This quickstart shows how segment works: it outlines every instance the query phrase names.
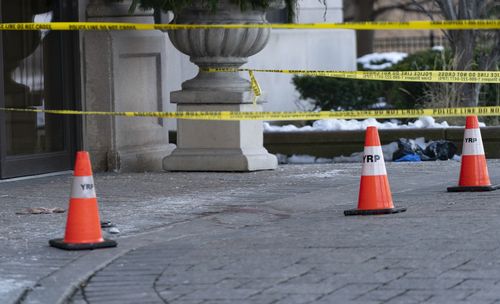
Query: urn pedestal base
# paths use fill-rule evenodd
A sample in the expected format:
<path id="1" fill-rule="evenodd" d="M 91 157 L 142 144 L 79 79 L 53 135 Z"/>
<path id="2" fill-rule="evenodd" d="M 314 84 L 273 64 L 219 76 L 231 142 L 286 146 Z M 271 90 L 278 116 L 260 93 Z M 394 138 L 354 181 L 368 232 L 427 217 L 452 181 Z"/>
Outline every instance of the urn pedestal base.
<path id="1" fill-rule="evenodd" d="M 180 148 L 175 150 L 172 154 L 163 160 L 163 166 L 166 171 L 193 171 L 226 172 L 245 172 L 267 170 L 273 170 L 277 168 L 277 160 L 275 156 L 270 154 L 264 149 L 257 150 L 237 149 L 184 149 Z"/>
<path id="2" fill-rule="evenodd" d="M 241 112 L 262 111 L 262 106 L 252 104 L 253 93 L 250 82 L 240 77 L 239 72 L 225 72 L 217 73 L 207 72 L 205 68 L 223 68 L 238 69 L 247 62 L 247 58 L 260 52 L 268 42 L 270 35 L 270 28 L 213 29 L 185 29 L 168 31 L 169 38 L 176 49 L 189 56 L 191 61 L 202 69 L 196 77 L 183 83 L 181 91 L 171 93 L 171 102 L 177 104 L 177 111 L 236 111 Z M 277 159 L 263 147 L 263 121 L 213 121 L 177 120 L 177 149 L 163 160 L 163 169 L 173 171 L 242 171 L 271 170 L 277 168 Z M 206 1 L 195 1 L 177 13 L 173 22 L 180 24 L 236 24 L 247 23 L 262 24 L 266 22 L 264 9 L 257 7 L 242 11 L 236 0 L 218 0 L 217 12 L 207 9 Z"/>
<path id="3" fill-rule="evenodd" d="M 262 121 L 213 121 L 191 120 L 178 120 L 178 129 L 177 148 L 163 160 L 163 168 L 168 171 L 243 171 L 272 170 L 277 168 L 277 158 L 273 155 L 269 154 L 263 146 L 263 126 Z M 262 111 L 262 105 L 244 104 L 179 104 L 177 111 Z"/>

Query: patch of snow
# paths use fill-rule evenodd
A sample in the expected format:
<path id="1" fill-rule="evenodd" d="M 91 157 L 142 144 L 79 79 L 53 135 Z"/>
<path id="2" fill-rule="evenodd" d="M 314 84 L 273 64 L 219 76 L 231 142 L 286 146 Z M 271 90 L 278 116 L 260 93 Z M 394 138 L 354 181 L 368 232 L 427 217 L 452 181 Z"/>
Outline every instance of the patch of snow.
<path id="1" fill-rule="evenodd" d="M 293 177 L 298 178 L 303 178 L 307 179 L 312 178 L 330 178 L 334 176 L 336 176 L 343 173 L 345 171 L 341 170 L 329 170 L 331 171 L 321 172 L 315 172 L 303 174 L 298 174 L 293 176 Z"/>
<path id="2" fill-rule="evenodd" d="M 370 109 L 384 109 L 388 107 L 388 103 L 387 102 L 382 100 L 383 101 L 379 101 L 373 104 L 368 107 Z"/>
<path id="3" fill-rule="evenodd" d="M 297 127 L 293 125 L 277 126 L 273 126 L 266 122 L 264 124 L 264 130 L 267 132 L 291 132 L 314 131 L 327 131 L 350 130 L 364 130 L 369 126 L 375 126 L 379 129 L 411 129 L 418 128 L 416 129 L 431 128 L 450 128 L 449 124 L 445 121 L 440 123 L 436 122 L 434 118 L 429 116 L 422 116 L 414 122 L 411 122 L 407 124 L 402 124 L 397 120 L 393 120 L 385 122 L 378 122 L 375 118 L 370 118 L 363 120 L 327 119 L 315 121 L 312 126 Z M 485 126 L 485 123 L 480 123 L 480 126 Z"/>
<path id="4" fill-rule="evenodd" d="M 278 163 L 283 164 L 318 164 L 331 163 L 332 159 L 327 158 L 323 158 L 307 155 L 293 155 L 289 157 L 285 155 L 277 153 L 276 155 L 278 159 Z"/>
<path id="5" fill-rule="evenodd" d="M 429 116 L 424 116 L 419 118 L 419 119 L 412 123 L 410 122 L 407 127 L 408 128 L 448 128 L 449 126 L 447 122 L 437 123 L 436 122 L 434 118 Z"/>
<path id="6" fill-rule="evenodd" d="M 316 158 L 315 163 L 320 163 L 318 164 L 327 163 L 331 163 L 332 161 L 331 159 L 327 158 L 318 158 L 320 157 Z"/>
<path id="7" fill-rule="evenodd" d="M 336 163 L 361 163 L 362 161 L 363 156 L 363 152 L 356 152 L 354 153 L 353 153 L 349 156 L 344 156 L 344 155 L 336 157 L 333 158 L 333 162 Z"/>
<path id="8" fill-rule="evenodd" d="M 120 232 L 120 230 L 115 227 L 113 227 L 109 229 L 109 233 L 112 234 L 119 234 Z"/>
<path id="9" fill-rule="evenodd" d="M 287 132 L 306 131 L 316 131 L 313 127 L 309 126 L 300 127 L 300 128 L 294 125 L 274 126 L 266 122 L 264 122 L 264 131 L 273 132 Z"/>
<path id="10" fill-rule="evenodd" d="M 357 59 L 358 63 L 363 65 L 363 68 L 371 70 L 382 70 L 388 68 L 406 58 L 408 55 L 407 53 L 399 52 L 387 52 L 383 53 L 375 53 L 367 54 Z M 384 61 L 386 62 L 379 64 L 375 64 L 378 62 L 382 62 Z"/>
<path id="11" fill-rule="evenodd" d="M 440 45 L 435 45 L 437 46 L 433 46 L 432 49 L 433 51 L 437 51 L 442 52 L 445 50 L 444 46 Z"/>
<path id="12" fill-rule="evenodd" d="M 293 155 L 288 158 L 288 163 L 291 164 L 308 164 L 315 163 L 316 157 L 307 155 Z"/>
<path id="13" fill-rule="evenodd" d="M 32 285 L 35 283 L 31 281 L 22 280 L 6 279 L 1 279 L 0 277 L 0 299 L 5 298 L 6 298 L 7 294 L 13 292 L 18 289 L 22 289 Z"/>

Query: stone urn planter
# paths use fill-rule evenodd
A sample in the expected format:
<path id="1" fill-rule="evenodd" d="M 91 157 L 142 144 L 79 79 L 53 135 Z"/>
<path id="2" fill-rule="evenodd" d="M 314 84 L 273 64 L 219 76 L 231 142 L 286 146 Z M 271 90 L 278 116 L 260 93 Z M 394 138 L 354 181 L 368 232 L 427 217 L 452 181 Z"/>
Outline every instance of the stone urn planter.
<path id="1" fill-rule="evenodd" d="M 3 60 L 4 70 L 4 89 L 6 94 L 15 94 L 20 96 L 17 104 L 7 104 L 7 106 L 16 107 L 22 107 L 33 106 L 33 104 L 19 104 L 22 98 L 24 102 L 28 101 L 24 96 L 30 93 L 30 88 L 23 84 L 17 82 L 12 79 L 14 70 L 19 67 L 20 63 L 32 54 L 39 47 L 42 40 L 42 36 L 41 31 L 6 31 L 2 33 L 4 46 L 3 50 L 4 62 Z M 2 21 L 6 23 L 12 23 L 33 22 L 34 15 L 45 13 L 50 11 L 50 6 L 46 1 L 25 0 L 21 1 L 16 1 L 6 2 L 2 7 L 5 16 Z"/>
<path id="2" fill-rule="evenodd" d="M 26 68 L 26 59 L 34 53 L 39 48 L 43 49 L 42 38 L 41 31 L 6 31 L 2 32 L 3 48 L 4 103 L 6 107 L 19 108 L 23 108 L 35 106 L 41 106 L 43 91 L 39 91 L 22 83 L 18 82 L 14 78 L 14 71 L 20 67 L 23 61 L 25 65 L 21 70 L 26 77 L 33 77 L 38 82 L 44 79 L 43 71 L 40 65 L 30 65 Z M 6 132 L 9 134 L 17 134 L 16 140 L 12 140 L 8 147 L 7 153 L 33 153 L 33 148 L 37 146 L 37 113 L 5 112 L 5 119 Z M 33 0 L 24 0 L 22 1 L 6 1 L 2 3 L 3 21 L 1 22 L 10 23 L 33 22 L 35 15 L 45 13 L 50 11 L 51 7 L 47 1 Z"/>
<path id="3" fill-rule="evenodd" d="M 163 164 L 165 170 L 174 171 L 247 171 L 276 169 L 278 160 L 263 147 L 263 126 L 261 121 L 212 121 L 178 120 L 177 125 L 178 131 L 177 147 L 172 154 L 164 159 Z M 247 58 L 261 51 L 266 45 L 270 36 L 270 29 L 194 29 L 168 31 L 169 38 L 177 49 L 190 57 L 192 62 L 201 68 L 238 68 L 247 62 Z M 171 103 L 177 103 L 177 111 L 262 111 L 261 98 L 256 106 L 253 102 L 253 95 L 249 81 L 240 77 L 239 73 L 212 73 L 201 71 L 196 77 L 183 83 L 182 90 L 171 93 Z M 220 24 L 265 23 L 265 12 L 261 10 L 241 10 L 239 6 L 228 0 L 219 0 L 217 11 L 211 11 L 197 3 L 177 13 L 173 23 Z"/>

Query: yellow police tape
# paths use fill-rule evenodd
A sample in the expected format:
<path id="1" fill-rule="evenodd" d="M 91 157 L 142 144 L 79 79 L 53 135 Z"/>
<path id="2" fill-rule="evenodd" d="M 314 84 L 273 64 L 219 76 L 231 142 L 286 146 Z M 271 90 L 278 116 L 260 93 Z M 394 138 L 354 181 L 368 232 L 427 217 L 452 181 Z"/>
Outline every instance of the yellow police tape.
<path id="1" fill-rule="evenodd" d="M 331 119 L 359 119 L 374 118 L 378 119 L 401 118 L 417 118 L 422 116 L 445 117 L 461 117 L 469 115 L 488 116 L 500 116 L 500 106 L 492 106 L 490 107 L 473 107 L 451 108 L 421 109 L 398 109 L 376 110 L 343 111 L 299 112 L 236 112 L 224 111 L 202 112 L 107 112 L 85 111 L 63 110 L 51 110 L 8 108 L 0 108 L 1 111 L 30 112 L 64 115 L 90 115 L 113 116 L 138 117 L 173 118 L 179 119 L 200 120 L 234 121 L 245 120 L 268 120 L 272 121 L 283 120 L 308 120 Z"/>
<path id="2" fill-rule="evenodd" d="M 91 22 L 62 22 L 40 23 L 6 23 L 0 24 L 0 30 L 90 30 L 94 31 L 107 30 L 173 30 L 200 29 L 227 29 L 250 28 L 294 29 L 344 29 L 367 30 L 489 30 L 500 29 L 500 20 L 497 19 L 493 20 L 459 20 L 429 21 L 386 22 L 358 22 L 336 23 L 283 24 L 147 24 L 125 23 Z"/>
<path id="3" fill-rule="evenodd" d="M 408 82 L 431 82 L 454 83 L 500 83 L 500 71 L 313 71 L 309 70 L 263 69 L 245 69 L 223 68 L 205 68 L 201 71 L 210 72 L 252 72 L 251 81 L 256 81 L 253 72 L 278 73 L 305 75 L 353 79 L 368 80 L 399 81 Z"/>
<path id="4" fill-rule="evenodd" d="M 249 74 L 251 85 L 252 92 L 254 93 L 253 102 L 254 105 L 258 104 L 257 103 L 258 98 L 261 96 L 262 92 L 260 86 L 255 77 L 253 71 L 252 72 L 250 69 Z"/>

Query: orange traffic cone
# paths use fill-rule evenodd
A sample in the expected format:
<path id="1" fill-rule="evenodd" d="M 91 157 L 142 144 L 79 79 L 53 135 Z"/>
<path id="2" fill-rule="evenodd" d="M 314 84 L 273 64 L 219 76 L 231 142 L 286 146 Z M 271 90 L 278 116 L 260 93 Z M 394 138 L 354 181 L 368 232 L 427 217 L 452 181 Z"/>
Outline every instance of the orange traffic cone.
<path id="1" fill-rule="evenodd" d="M 366 131 L 365 144 L 363 159 L 363 164 L 358 203 L 358 208 L 344 211 L 345 216 L 356 215 L 373 215 L 397 213 L 406 211 L 406 208 L 395 208 L 393 204 L 391 192 L 387 176 L 383 154 L 377 128 L 375 127 L 368 127 Z"/>
<path id="2" fill-rule="evenodd" d="M 98 211 L 97 201 L 92 173 L 91 165 L 88 152 L 77 152 L 72 190 L 68 214 L 64 239 L 54 239 L 49 241 L 49 244 L 54 247 L 67 250 L 80 250 L 114 247 L 118 244 L 112 240 L 104 240 L 102 236 Z"/>
<path id="3" fill-rule="evenodd" d="M 492 191 L 498 189 L 500 186 L 492 186 L 489 177 L 482 139 L 477 116 L 473 115 L 466 117 L 466 126 L 464 134 L 461 162 L 461 168 L 458 187 L 447 187 L 448 192 L 453 192 Z"/>

